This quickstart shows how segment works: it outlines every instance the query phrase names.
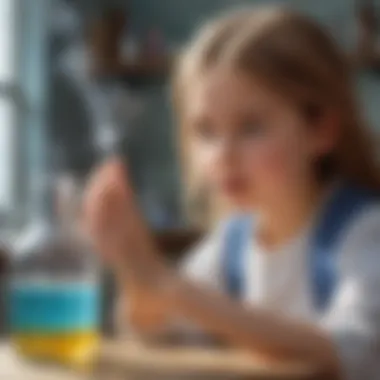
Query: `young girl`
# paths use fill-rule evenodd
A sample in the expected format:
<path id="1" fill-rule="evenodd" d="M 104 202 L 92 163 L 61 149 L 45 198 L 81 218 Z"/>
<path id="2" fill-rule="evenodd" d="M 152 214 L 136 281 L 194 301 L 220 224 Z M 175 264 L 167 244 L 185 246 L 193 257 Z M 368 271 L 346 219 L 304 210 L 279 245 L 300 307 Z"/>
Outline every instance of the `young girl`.
<path id="1" fill-rule="evenodd" d="M 366 131 L 357 108 L 347 62 L 329 37 L 312 21 L 301 15 L 283 9 L 263 9 L 234 14 L 209 23 L 186 49 L 181 59 L 175 80 L 176 103 L 182 124 L 188 174 L 201 183 L 214 207 L 225 210 L 227 223 L 223 223 L 186 258 L 183 277 L 168 267 L 160 257 L 142 221 L 122 164 L 113 159 L 96 171 L 89 185 L 85 205 L 87 227 L 98 250 L 106 255 L 114 266 L 122 287 L 140 316 L 151 313 L 168 318 L 180 316 L 193 322 L 205 331 L 234 345 L 271 356 L 306 361 L 346 379 L 380 379 L 380 209 L 377 199 L 380 182 Z M 362 207 L 353 213 L 353 205 L 362 203 Z M 227 214 L 245 216 L 229 218 Z"/>

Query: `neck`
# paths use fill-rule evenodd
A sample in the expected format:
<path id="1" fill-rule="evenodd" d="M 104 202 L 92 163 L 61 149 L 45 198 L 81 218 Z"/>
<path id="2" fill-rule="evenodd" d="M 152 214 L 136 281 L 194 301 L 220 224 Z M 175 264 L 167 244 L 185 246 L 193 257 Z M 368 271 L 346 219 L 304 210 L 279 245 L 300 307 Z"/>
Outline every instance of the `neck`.
<path id="1" fill-rule="evenodd" d="M 271 249 L 282 245 L 289 241 L 302 231 L 309 223 L 316 210 L 319 206 L 325 192 L 325 187 L 312 183 L 297 187 L 297 191 L 292 191 L 282 197 L 276 197 L 273 201 L 269 202 L 259 210 L 259 219 L 258 236 L 260 241 L 266 248 Z"/>

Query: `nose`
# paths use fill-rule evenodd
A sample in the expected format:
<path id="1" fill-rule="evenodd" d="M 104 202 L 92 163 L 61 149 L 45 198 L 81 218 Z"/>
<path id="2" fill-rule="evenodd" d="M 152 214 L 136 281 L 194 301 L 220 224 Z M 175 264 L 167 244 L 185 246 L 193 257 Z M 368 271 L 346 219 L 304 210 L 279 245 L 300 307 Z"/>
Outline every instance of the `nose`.
<path id="1" fill-rule="evenodd" d="M 237 149 L 236 144 L 231 137 L 225 137 L 220 139 L 216 145 L 214 154 L 215 164 L 219 167 L 227 169 L 232 167 L 236 164 L 237 156 Z"/>

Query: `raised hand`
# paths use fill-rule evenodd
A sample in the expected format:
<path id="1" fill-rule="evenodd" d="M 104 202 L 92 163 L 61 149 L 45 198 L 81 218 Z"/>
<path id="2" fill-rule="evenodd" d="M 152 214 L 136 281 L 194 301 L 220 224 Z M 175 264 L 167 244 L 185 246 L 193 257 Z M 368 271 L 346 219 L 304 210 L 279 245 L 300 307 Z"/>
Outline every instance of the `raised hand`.
<path id="1" fill-rule="evenodd" d="M 105 163 L 95 170 L 89 181 L 84 195 L 83 212 L 85 230 L 93 246 L 102 256 L 107 263 L 115 270 L 120 288 L 128 306 L 128 313 L 135 323 L 139 321 L 146 325 L 158 322 L 167 312 L 165 302 L 165 293 L 171 278 L 171 272 L 157 252 L 149 232 L 140 213 L 128 178 L 127 171 L 123 163 L 114 159 Z"/>

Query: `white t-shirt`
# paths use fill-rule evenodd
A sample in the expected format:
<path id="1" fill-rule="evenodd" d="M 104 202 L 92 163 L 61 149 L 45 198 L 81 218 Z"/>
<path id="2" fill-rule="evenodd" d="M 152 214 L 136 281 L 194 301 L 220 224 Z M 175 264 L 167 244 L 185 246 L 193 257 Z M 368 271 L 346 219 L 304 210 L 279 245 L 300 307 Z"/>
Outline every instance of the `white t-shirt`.
<path id="1" fill-rule="evenodd" d="M 311 301 L 311 291 L 308 280 L 306 268 L 308 267 L 305 252 L 307 243 L 305 233 L 290 243 L 283 247 L 270 252 L 267 251 L 256 242 L 252 241 L 250 246 L 246 247 L 244 267 L 245 271 L 244 276 L 244 300 L 247 304 L 260 305 L 268 309 L 303 318 L 311 318 L 313 315 L 313 307 Z"/>
<path id="2" fill-rule="evenodd" d="M 245 285 L 243 299 L 249 305 L 256 306 L 260 305 L 297 318 L 309 320 L 319 324 L 329 332 L 336 345 L 347 379 L 380 379 L 380 205 L 372 206 L 361 212 L 346 229 L 338 245 L 338 266 L 339 282 L 330 307 L 324 315 L 318 317 L 313 307 L 309 268 L 307 264 L 308 242 L 313 225 L 287 244 L 273 252 L 266 252 L 253 238 L 245 250 Z M 192 280 L 218 291 L 225 289 L 222 266 L 222 256 L 224 240 L 224 227 L 220 227 L 209 236 L 183 261 L 183 272 Z"/>

